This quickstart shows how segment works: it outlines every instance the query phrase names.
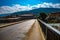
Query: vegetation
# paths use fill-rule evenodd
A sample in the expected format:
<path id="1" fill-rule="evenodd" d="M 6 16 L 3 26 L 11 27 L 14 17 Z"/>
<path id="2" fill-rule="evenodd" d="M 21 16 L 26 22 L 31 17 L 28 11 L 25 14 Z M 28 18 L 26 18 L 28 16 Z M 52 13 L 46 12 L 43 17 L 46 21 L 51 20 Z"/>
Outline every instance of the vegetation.
<path id="1" fill-rule="evenodd" d="M 44 19 L 48 16 L 47 15 L 45 12 L 41 12 L 41 14 L 40 12 L 38 18 L 44 20 L 46 20 Z"/>

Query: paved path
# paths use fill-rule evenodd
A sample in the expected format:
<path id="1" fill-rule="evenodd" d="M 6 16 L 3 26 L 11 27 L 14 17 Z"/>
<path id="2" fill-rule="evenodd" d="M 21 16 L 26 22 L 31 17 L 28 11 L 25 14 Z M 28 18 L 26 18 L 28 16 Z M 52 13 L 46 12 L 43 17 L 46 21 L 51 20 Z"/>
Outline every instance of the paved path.
<path id="1" fill-rule="evenodd" d="M 25 37 L 27 32 L 31 29 L 32 26 L 35 21 L 35 19 L 32 19 L 18 24 L 16 24 L 8 27 L 2 28 L 0 28 L 0 40 L 24 40 Z"/>
<path id="2" fill-rule="evenodd" d="M 37 20 L 36 20 L 29 32 L 28 32 L 26 37 L 25 40 L 45 40 L 42 30 Z"/>
<path id="3" fill-rule="evenodd" d="M 0 40 L 45 40 L 43 33 L 39 24 L 37 20 L 35 19 L 30 19 L 32 20 L 28 20 L 18 24 L 12 25 L 8 27 L 2 28 L 0 28 Z"/>

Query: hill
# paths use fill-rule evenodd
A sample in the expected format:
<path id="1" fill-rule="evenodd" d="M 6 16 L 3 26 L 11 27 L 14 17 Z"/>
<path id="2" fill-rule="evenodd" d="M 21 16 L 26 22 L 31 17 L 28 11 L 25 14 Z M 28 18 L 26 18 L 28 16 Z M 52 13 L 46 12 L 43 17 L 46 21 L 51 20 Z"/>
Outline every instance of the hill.
<path id="1" fill-rule="evenodd" d="M 56 8 L 37 8 L 39 9 L 29 10 L 31 11 L 26 11 L 16 12 L 11 14 L 12 15 L 14 16 L 15 15 L 27 14 L 29 13 L 30 14 L 31 13 L 37 15 L 39 15 L 40 12 L 45 12 L 47 14 L 54 12 L 60 12 L 60 9 Z M 11 15 L 9 14 L 0 14 L 0 17 L 3 16 L 1 17 L 6 16 Z"/>

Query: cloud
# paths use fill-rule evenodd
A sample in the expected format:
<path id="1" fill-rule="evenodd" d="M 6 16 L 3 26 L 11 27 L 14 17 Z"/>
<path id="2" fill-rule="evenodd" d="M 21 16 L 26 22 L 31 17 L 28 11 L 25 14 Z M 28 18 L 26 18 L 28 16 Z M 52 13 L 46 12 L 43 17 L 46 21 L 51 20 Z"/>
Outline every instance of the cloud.
<path id="1" fill-rule="evenodd" d="M 60 8 L 60 3 L 54 4 L 53 3 L 49 3 L 43 2 L 45 3 L 34 5 L 33 6 L 33 7 L 40 8 Z"/>
<path id="2" fill-rule="evenodd" d="M 27 6 L 23 6 L 19 4 L 16 4 L 12 6 L 1 6 L 0 9 L 0 14 L 11 13 L 17 12 L 20 11 L 27 11 L 39 8 L 60 8 L 60 3 L 52 4 L 54 3 L 49 3 L 43 2 L 45 3 L 34 5 L 32 6 L 28 4 Z"/>
<path id="3" fill-rule="evenodd" d="M 26 11 L 24 10 L 28 11 L 26 10 L 32 10 L 32 9 L 29 5 L 25 6 L 22 6 L 18 4 L 11 6 L 4 6 L 0 7 L 0 14 L 9 13 L 11 13 L 21 11 Z"/>

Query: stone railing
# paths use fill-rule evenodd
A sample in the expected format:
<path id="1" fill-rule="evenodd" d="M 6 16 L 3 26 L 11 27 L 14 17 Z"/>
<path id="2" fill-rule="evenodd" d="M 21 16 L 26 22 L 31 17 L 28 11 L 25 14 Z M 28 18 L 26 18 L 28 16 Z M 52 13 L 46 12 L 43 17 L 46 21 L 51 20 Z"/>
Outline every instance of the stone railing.
<path id="1" fill-rule="evenodd" d="M 39 19 L 38 20 L 44 33 L 46 38 L 46 40 L 60 40 L 60 31 L 59 31 L 48 24 Z"/>

